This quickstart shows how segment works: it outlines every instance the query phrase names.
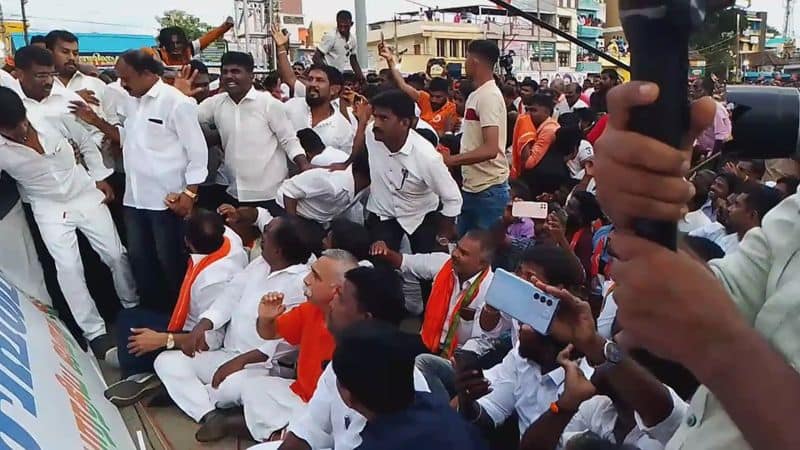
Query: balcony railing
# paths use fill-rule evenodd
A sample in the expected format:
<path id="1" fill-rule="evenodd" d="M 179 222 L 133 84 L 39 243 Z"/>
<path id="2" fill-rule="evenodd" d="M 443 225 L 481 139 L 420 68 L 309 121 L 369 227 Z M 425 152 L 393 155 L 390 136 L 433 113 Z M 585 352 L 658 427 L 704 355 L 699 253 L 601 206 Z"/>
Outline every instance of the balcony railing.
<path id="1" fill-rule="evenodd" d="M 596 12 L 601 10 L 601 4 L 596 0 L 580 0 L 578 4 L 578 10 L 583 10 L 592 11 Z"/>
<path id="2" fill-rule="evenodd" d="M 588 26 L 582 25 L 578 25 L 577 34 L 579 38 L 584 39 L 595 39 L 601 36 L 603 31 L 601 27 Z"/>

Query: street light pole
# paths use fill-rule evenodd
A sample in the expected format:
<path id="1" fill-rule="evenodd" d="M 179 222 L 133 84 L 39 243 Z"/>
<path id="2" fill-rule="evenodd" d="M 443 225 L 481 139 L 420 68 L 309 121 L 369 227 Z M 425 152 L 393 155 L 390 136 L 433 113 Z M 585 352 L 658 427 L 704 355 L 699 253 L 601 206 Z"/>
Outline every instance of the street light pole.
<path id="1" fill-rule="evenodd" d="M 25 41 L 26 46 L 29 45 L 28 25 L 25 6 L 28 0 L 20 0 L 21 9 L 21 13 L 23 25 L 24 43 Z"/>

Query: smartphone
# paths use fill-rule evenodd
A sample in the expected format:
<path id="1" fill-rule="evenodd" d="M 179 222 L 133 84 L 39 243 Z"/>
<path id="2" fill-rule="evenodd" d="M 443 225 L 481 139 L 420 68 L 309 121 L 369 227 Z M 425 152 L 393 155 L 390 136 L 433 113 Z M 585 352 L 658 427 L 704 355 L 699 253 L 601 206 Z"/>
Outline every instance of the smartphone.
<path id="1" fill-rule="evenodd" d="M 513 317 L 522 323 L 527 324 L 542 335 L 547 335 L 551 324 L 558 308 L 559 303 L 558 299 L 544 292 L 532 284 L 502 269 L 497 269 L 486 293 L 486 302 L 495 308 Z"/>
<path id="2" fill-rule="evenodd" d="M 519 218 L 547 219 L 548 214 L 548 203 L 544 202 L 516 201 L 512 205 L 512 216 Z"/>
<path id="3" fill-rule="evenodd" d="M 462 372 L 474 370 L 480 370 L 479 365 L 479 355 L 474 352 L 462 349 L 457 349 L 453 354 L 453 358 L 455 362 L 455 368 L 458 372 Z"/>

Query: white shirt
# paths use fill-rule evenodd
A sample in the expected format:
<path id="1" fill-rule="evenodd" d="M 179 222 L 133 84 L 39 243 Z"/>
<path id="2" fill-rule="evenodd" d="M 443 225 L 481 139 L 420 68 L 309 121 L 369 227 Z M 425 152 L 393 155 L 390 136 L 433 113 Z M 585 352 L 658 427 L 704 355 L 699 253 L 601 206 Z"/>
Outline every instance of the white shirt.
<path id="1" fill-rule="evenodd" d="M 219 132 L 225 152 L 224 175 L 229 182 L 228 193 L 242 202 L 273 200 L 281 183 L 288 175 L 287 156 L 290 161 L 305 154 L 288 119 L 283 104 L 268 93 L 251 89 L 237 105 L 227 93 L 221 93 L 207 99 L 200 104 L 198 114 L 200 122 L 215 125 Z"/>
<path id="2" fill-rule="evenodd" d="M 414 131 L 409 132 L 405 145 L 398 152 L 393 153 L 381 142 L 375 140 L 372 124 L 366 129 L 366 139 L 371 177 L 371 192 L 366 209 L 384 220 L 395 218 L 407 233 L 412 234 L 422 222 L 426 214 L 436 211 L 441 200 L 442 205 L 441 214 L 447 217 L 456 217 L 461 213 L 462 197 L 458 187 L 444 163 L 442 157 L 429 142 Z"/>
<path id="3" fill-rule="evenodd" d="M 589 106 L 582 99 L 578 99 L 574 105 L 570 106 L 565 97 L 562 101 L 558 102 L 554 108 L 554 112 L 553 117 L 558 118 L 561 114 L 571 113 L 578 109 L 589 108 Z"/>
<path id="4" fill-rule="evenodd" d="M 307 103 L 305 98 L 292 98 L 284 104 L 289 118 L 295 131 L 296 132 L 302 129 L 311 128 L 318 134 L 322 141 L 326 146 L 335 148 L 343 151 L 348 154 L 352 152 L 353 140 L 355 136 L 355 130 L 350 121 L 343 116 L 338 110 L 332 106 L 331 115 L 325 119 L 312 126 L 312 121 L 311 108 Z"/>
<path id="5" fill-rule="evenodd" d="M 528 427 L 549 409 L 551 403 L 556 401 L 564 389 L 565 374 L 563 368 L 559 367 L 546 374 L 541 374 L 541 368 L 534 362 L 528 360 L 519 355 L 519 343 L 508 353 L 501 363 L 483 373 L 490 384 L 493 391 L 476 401 L 492 419 L 496 425 L 502 424 L 515 410 L 518 414 L 520 435 L 524 434 Z M 585 361 L 581 360 L 580 367 L 588 379 L 594 371 Z"/>
<path id="6" fill-rule="evenodd" d="M 10 88 L 16 91 L 19 91 L 19 82 L 9 73 L 2 69 L 0 69 L 0 86 Z"/>
<path id="7" fill-rule="evenodd" d="M 181 193 L 187 185 L 200 185 L 207 177 L 207 167 L 208 149 L 198 121 L 197 106 L 194 100 L 185 96 L 175 88 L 158 80 L 148 92 L 140 98 L 130 96 L 123 101 L 120 109 L 124 117 L 124 127 L 120 128 L 126 177 L 124 206 L 149 210 L 166 210 L 165 199 L 169 193 Z"/>
<path id="8" fill-rule="evenodd" d="M 325 168 L 312 169 L 299 174 L 285 181 L 278 190 L 277 204 L 285 208 L 285 196 L 299 201 L 296 208 L 298 216 L 324 224 L 328 223 L 344 212 L 353 202 L 355 194 L 355 184 L 352 172 L 352 166 L 345 170 L 331 171 Z"/>
<path id="9" fill-rule="evenodd" d="M 230 250 L 227 255 L 212 263 L 199 272 L 191 286 L 190 308 L 183 329 L 185 331 L 191 331 L 200 320 L 200 316 L 212 306 L 216 300 L 220 298 L 231 280 L 237 275 L 243 271 L 248 264 L 248 258 L 240 237 L 230 228 L 226 227 L 224 235 L 230 242 Z M 197 254 L 190 254 L 194 264 L 198 264 L 209 255 Z"/>
<path id="10" fill-rule="evenodd" d="M 310 270 L 306 264 L 294 265 L 278 271 L 271 271 L 269 264 L 261 257 L 252 262 L 230 282 L 225 291 L 212 307 L 199 317 L 212 321 L 215 331 L 228 324 L 222 348 L 235 353 L 242 353 L 257 349 L 272 359 L 284 351 L 292 349 L 284 340 L 264 340 L 257 334 L 256 323 L 258 315 L 258 307 L 263 296 L 270 292 L 282 292 L 284 296 L 284 305 L 289 309 L 305 301 L 303 280 Z"/>
<path id="11" fill-rule="evenodd" d="M 349 158 L 349 154 L 337 149 L 328 146 L 319 154 L 313 157 L 309 162 L 313 165 L 323 167 L 338 163 L 343 163 Z"/>
<path id="12" fill-rule="evenodd" d="M 320 377 L 314 394 L 301 415 L 292 419 L 287 430 L 308 444 L 313 449 L 353 450 L 361 445 L 361 439 L 360 434 L 366 424 L 366 418 L 356 411 L 347 407 L 341 397 L 337 388 L 337 377 L 329 363 Z M 415 391 L 420 392 L 430 392 L 429 387 L 422 373 L 415 366 L 413 374 Z"/>
<path id="13" fill-rule="evenodd" d="M 320 43 L 317 49 L 324 55 L 325 63 L 336 68 L 341 71 L 346 70 L 350 65 L 350 56 L 355 54 L 357 45 L 354 33 L 349 34 L 348 38 L 343 37 L 337 29 L 333 32 L 324 34 Z"/>
<path id="14" fill-rule="evenodd" d="M 613 326 L 616 319 L 618 307 L 614 299 L 612 287 L 614 286 L 614 281 L 604 281 L 602 288 L 603 302 L 600 313 L 597 319 L 596 327 L 600 336 L 606 339 L 613 339 Z"/>
<path id="15" fill-rule="evenodd" d="M 608 396 L 597 395 L 580 405 L 578 411 L 564 430 L 558 449 L 563 449 L 572 438 L 588 431 L 596 434 L 602 438 L 616 444 L 614 430 L 618 415 L 617 411 L 612 401 Z M 652 427 L 646 427 L 638 413 L 634 413 L 635 425 L 625 438 L 623 443 L 634 446 L 641 450 L 663 450 L 688 413 L 688 405 L 670 388 L 666 386 L 673 401 L 673 410 L 667 418 Z"/>
<path id="16" fill-rule="evenodd" d="M 507 318 L 502 319 L 493 330 L 485 331 L 481 328 L 478 318 L 485 304 L 485 297 L 494 275 L 491 270 L 484 278 L 480 285 L 477 293 L 468 307 L 475 310 L 475 320 L 466 320 L 461 318 L 458 329 L 456 333 L 458 346 L 464 345 L 468 340 L 478 337 L 488 339 L 498 338 L 503 332 L 510 329 L 511 323 Z M 430 253 L 428 254 L 404 254 L 402 259 L 401 270 L 420 279 L 429 280 L 434 280 L 451 256 L 445 253 Z M 454 311 L 463 292 L 467 291 L 477 280 L 480 273 L 459 284 L 458 278 L 454 276 L 453 292 L 450 299 L 447 316 L 443 325 L 443 330 L 440 343 L 444 343 L 446 339 L 448 330 L 457 311 Z"/>
<path id="17" fill-rule="evenodd" d="M 115 103 L 107 98 L 106 92 L 108 91 L 108 86 L 100 79 L 86 75 L 77 70 L 73 76 L 65 86 L 59 77 L 54 77 L 54 84 L 65 88 L 70 91 L 74 92 L 86 89 L 94 92 L 95 97 L 100 101 L 100 106 L 89 105 L 100 117 L 112 124 L 117 123 L 116 116 Z"/>
<path id="18" fill-rule="evenodd" d="M 699 210 L 692 211 L 686 214 L 678 223 L 678 230 L 683 233 L 689 233 L 700 228 L 710 225 L 712 222 L 702 210 L 698 209 Z"/>
<path id="19" fill-rule="evenodd" d="M 62 221 L 67 212 L 98 206 L 104 199 L 104 195 L 96 187 L 96 182 L 101 181 L 111 175 L 112 171 L 103 165 L 102 158 L 91 133 L 66 111 L 66 106 L 75 94 L 54 86 L 51 95 L 39 102 L 27 97 L 20 91 L 21 97 L 27 110 L 27 118 L 37 131 L 39 140 L 44 150 L 44 154 L 40 154 L 32 148 L 9 140 L 0 135 L 0 171 L 5 171 L 18 182 L 23 199 L 31 204 L 37 220 Z M 75 149 L 80 153 L 87 168 L 77 163 Z"/>
<path id="20" fill-rule="evenodd" d="M 705 226 L 689 233 L 689 235 L 708 239 L 715 243 L 727 254 L 735 252 L 739 246 L 739 238 L 737 233 L 732 233 L 728 234 L 724 226 L 718 222 L 712 222 Z"/>

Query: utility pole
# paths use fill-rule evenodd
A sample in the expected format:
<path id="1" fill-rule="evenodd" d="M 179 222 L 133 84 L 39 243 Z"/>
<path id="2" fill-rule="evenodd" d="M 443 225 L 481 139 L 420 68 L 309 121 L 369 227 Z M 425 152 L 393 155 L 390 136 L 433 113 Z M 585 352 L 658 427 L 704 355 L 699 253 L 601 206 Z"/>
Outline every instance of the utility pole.
<path id="1" fill-rule="evenodd" d="M 541 26 L 537 24 L 537 39 L 538 53 L 537 57 L 538 65 L 539 78 L 542 79 L 542 54 L 543 52 L 541 36 Z M 541 0 L 537 0 L 537 19 L 541 22 L 540 1 Z"/>
<path id="2" fill-rule="evenodd" d="M 21 9 L 21 13 L 23 25 L 23 29 L 24 39 L 26 46 L 29 45 L 28 26 L 26 11 L 25 6 L 28 0 L 20 0 Z"/>
<path id="3" fill-rule="evenodd" d="M 368 28 L 366 10 L 366 0 L 355 0 L 355 12 L 357 44 L 357 57 L 362 69 L 367 69 L 370 65 L 367 43 L 368 37 Z"/>
<path id="4" fill-rule="evenodd" d="M 783 36 L 786 38 L 794 38 L 794 0 L 785 0 L 785 11 L 783 27 Z"/>

